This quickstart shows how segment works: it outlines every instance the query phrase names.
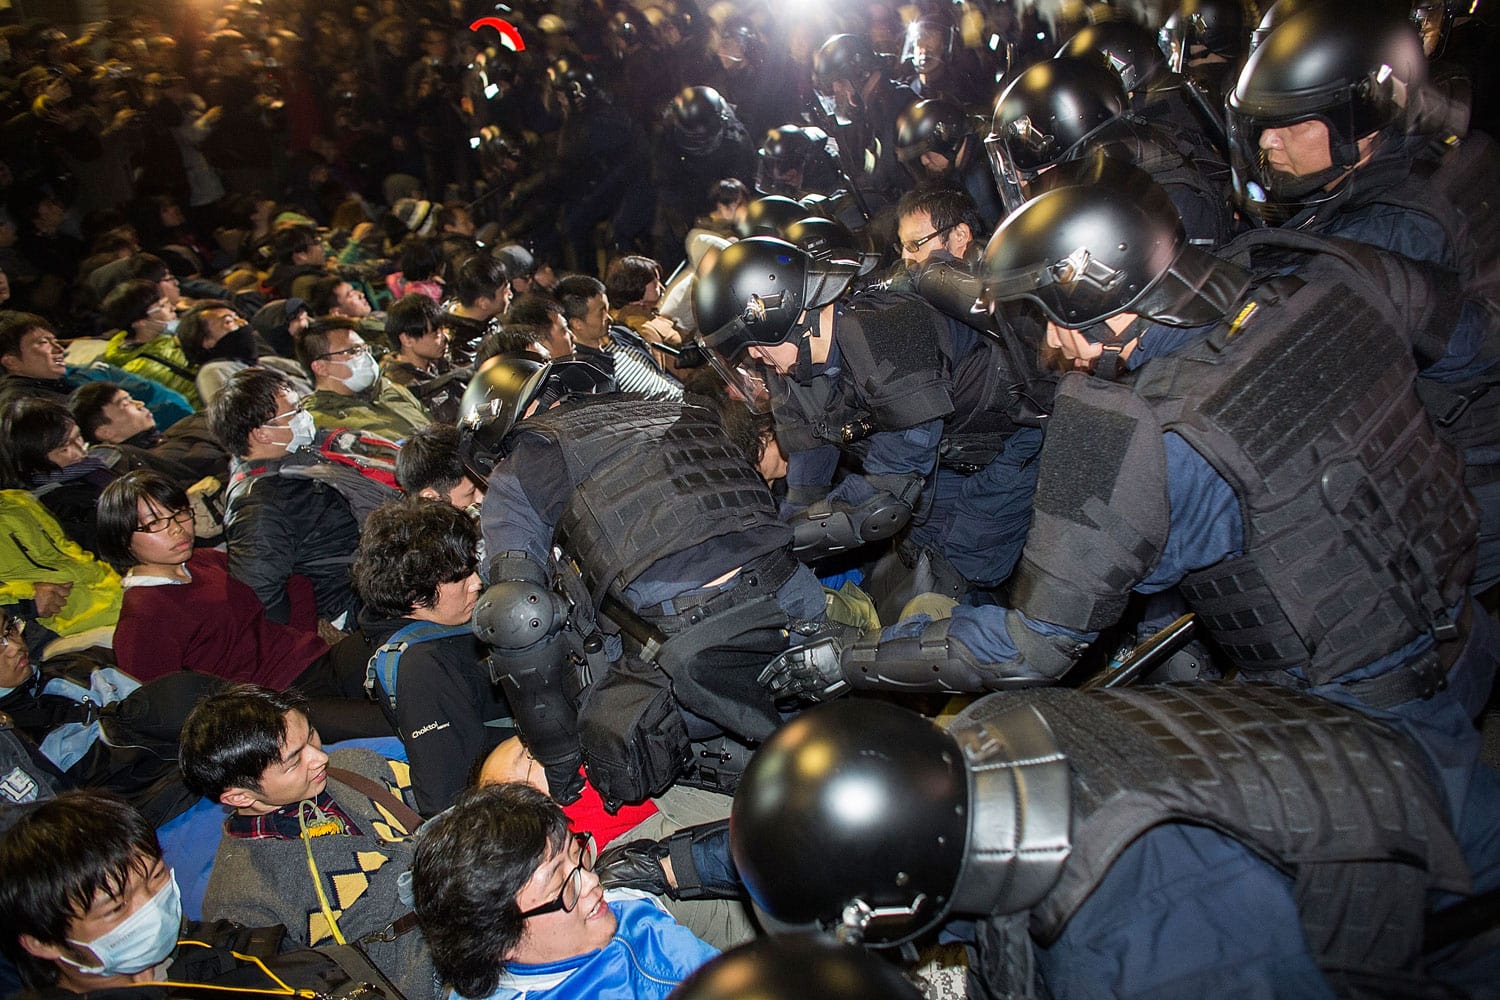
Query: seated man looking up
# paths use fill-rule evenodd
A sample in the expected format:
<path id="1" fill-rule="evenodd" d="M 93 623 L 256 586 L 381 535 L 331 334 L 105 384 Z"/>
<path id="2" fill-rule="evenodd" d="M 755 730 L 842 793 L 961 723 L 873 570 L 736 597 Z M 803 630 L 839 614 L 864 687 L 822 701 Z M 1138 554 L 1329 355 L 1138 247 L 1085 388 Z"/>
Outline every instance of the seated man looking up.
<path id="1" fill-rule="evenodd" d="M 199 703 L 182 728 L 179 760 L 189 789 L 231 809 L 205 893 L 203 909 L 205 919 L 226 919 L 247 925 L 283 924 L 293 942 L 312 947 L 381 933 L 409 911 L 396 890 L 399 877 L 410 865 L 413 848 L 408 838 L 416 824 L 406 767 L 366 749 L 344 749 L 327 754 L 300 695 L 248 684 L 234 686 Z M 409 1000 L 431 996 L 432 971 L 421 935 L 406 933 L 364 943 L 372 962 L 399 984 Z"/>
<path id="2" fill-rule="evenodd" d="M 165 432 L 159 431 L 146 405 L 125 389 L 107 381 L 89 383 L 75 390 L 70 398 L 69 408 L 84 440 L 91 445 L 110 445 L 129 457 L 128 466 L 143 466 L 162 473 L 185 488 L 206 477 L 227 480 L 228 456 L 212 436 L 205 413 L 196 413 L 179 421 Z"/>
<path id="3" fill-rule="evenodd" d="M 312 324 L 297 341 L 297 357 L 312 376 L 315 392 L 303 401 L 317 427 L 324 429 L 346 428 L 374 433 L 397 443 L 432 420 L 421 402 L 407 389 L 381 377 L 378 365 L 353 320 L 325 319 Z"/>
<path id="4" fill-rule="evenodd" d="M 482 586 L 477 571 L 478 526 L 474 518 L 443 501 L 418 498 L 384 504 L 369 517 L 353 569 L 354 586 L 364 604 L 359 633 L 344 640 L 334 654 L 360 662 L 371 663 L 371 676 L 367 685 L 407 748 L 420 813 L 430 817 L 450 805 L 461 791 L 469 768 L 515 732 L 508 704 L 492 681 L 486 660 L 487 650 L 471 632 L 469 621 Z"/>
<path id="5" fill-rule="evenodd" d="M 72 390 L 91 381 L 109 380 L 124 388 L 148 406 L 159 428 L 165 429 L 194 411 L 183 395 L 150 380 L 101 362 L 84 367 L 65 364 L 66 350 L 47 319 L 32 313 L 8 312 L 0 321 L 0 407 L 18 398 L 36 397 L 65 403 Z"/>
<path id="6" fill-rule="evenodd" d="M 473 789 L 425 829 L 412 870 L 415 911 L 439 974 L 459 997 L 498 1000 L 591 997 L 609 994 L 647 1000 L 665 997 L 683 978 L 714 956 L 715 950 L 673 921 L 654 900 L 634 894 L 606 894 L 593 870 L 596 849 L 590 835 L 571 833 L 561 807 L 541 792 L 525 784 L 501 784 Z"/>

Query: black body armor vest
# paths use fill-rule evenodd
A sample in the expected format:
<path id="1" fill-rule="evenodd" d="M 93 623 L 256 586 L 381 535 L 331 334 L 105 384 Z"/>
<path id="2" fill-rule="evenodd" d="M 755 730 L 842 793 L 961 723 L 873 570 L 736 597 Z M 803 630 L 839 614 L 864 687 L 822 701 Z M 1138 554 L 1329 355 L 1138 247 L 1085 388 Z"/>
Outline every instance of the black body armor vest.
<path id="1" fill-rule="evenodd" d="M 1324 968 L 1401 972 L 1417 967 L 1422 945 L 1424 894 L 1431 889 L 1467 891 L 1467 865 L 1445 822 L 1423 761 L 1397 733 L 1354 712 L 1280 686 L 1247 684 L 1148 687 L 1092 691 L 1040 688 L 990 695 L 969 708 L 949 727 L 962 746 L 976 743 L 964 734 L 995 724 L 1022 705 L 1034 707 L 1048 724 L 1071 770 L 1071 850 L 1051 890 L 1030 908 L 1030 934 L 1040 945 L 1051 945 L 1127 847 L 1154 826 L 1180 822 L 1211 827 L 1238 842 L 1290 877 L 1310 948 Z M 1015 908 L 996 898 L 996 920 Z"/>
<path id="2" fill-rule="evenodd" d="M 726 437 L 711 413 L 693 404 L 617 397 L 577 402 L 527 419 L 521 429 L 555 441 L 573 491 L 558 523 L 564 548 L 578 561 L 595 600 L 609 587 L 623 588 L 656 562 L 720 536 L 755 530 L 780 530 L 789 546 L 792 532 L 776 518 L 776 505 L 764 481 Z"/>
<path id="3" fill-rule="evenodd" d="M 1317 257 L 1299 276 L 1305 283 L 1288 297 L 1256 305 L 1238 328 L 1226 325 L 1187 349 L 1144 365 L 1134 388 L 1154 409 L 1163 430 L 1178 432 L 1234 489 L 1244 516 L 1244 554 L 1186 576 L 1181 592 L 1233 663 L 1252 672 L 1305 666 L 1311 683 L 1321 684 L 1400 648 L 1423 633 L 1460 641 L 1447 612 L 1462 598 L 1473 570 L 1478 516 L 1462 485 L 1462 462 L 1437 436 L 1412 386 L 1415 370 L 1411 347 L 1369 282 L 1329 257 Z"/>

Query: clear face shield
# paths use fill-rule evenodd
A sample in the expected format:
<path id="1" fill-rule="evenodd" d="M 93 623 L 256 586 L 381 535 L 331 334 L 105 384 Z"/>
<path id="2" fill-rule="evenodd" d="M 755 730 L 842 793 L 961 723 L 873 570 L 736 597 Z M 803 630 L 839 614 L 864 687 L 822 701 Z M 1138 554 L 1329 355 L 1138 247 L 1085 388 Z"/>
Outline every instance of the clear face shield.
<path id="1" fill-rule="evenodd" d="M 911 65 L 917 73 L 924 75 L 935 73 L 945 64 L 951 60 L 953 31 L 948 26 L 930 21 L 914 21 L 906 29 L 900 58 L 902 63 Z"/>
<path id="2" fill-rule="evenodd" d="M 1017 168 L 1006 136 L 992 131 L 985 139 L 984 144 L 993 177 L 1007 213 L 1014 212 L 1028 200 L 1027 178 Z M 1025 129 L 1030 130 L 1029 119 L 1022 119 L 1008 127 L 1008 131 L 1025 122 Z"/>
<path id="3" fill-rule="evenodd" d="M 1353 168 L 1339 163 L 1332 146 L 1336 128 L 1324 114 L 1303 116 L 1296 119 L 1263 119 L 1230 109 L 1226 116 L 1231 157 L 1231 187 L 1239 206 L 1262 226 L 1279 226 L 1309 207 L 1332 199 L 1338 193 L 1334 182 Z M 1310 157 L 1272 148 L 1276 143 L 1267 140 L 1266 132 L 1276 129 L 1285 129 L 1309 121 L 1319 121 L 1327 131 L 1328 140 L 1327 155 L 1318 169 L 1306 170 Z"/>
<path id="4" fill-rule="evenodd" d="M 763 149 L 758 156 L 755 189 L 763 195 L 778 195 L 795 198 L 801 193 L 806 160 L 806 156 L 797 154 L 769 155 Z"/>
<path id="5" fill-rule="evenodd" d="M 1201 15 L 1193 14 L 1185 16 L 1179 15 L 1170 18 L 1165 26 L 1158 33 L 1159 45 L 1166 58 L 1168 66 L 1173 73 L 1182 74 L 1192 58 L 1191 50 L 1194 38 L 1201 34 L 1203 29 Z"/>

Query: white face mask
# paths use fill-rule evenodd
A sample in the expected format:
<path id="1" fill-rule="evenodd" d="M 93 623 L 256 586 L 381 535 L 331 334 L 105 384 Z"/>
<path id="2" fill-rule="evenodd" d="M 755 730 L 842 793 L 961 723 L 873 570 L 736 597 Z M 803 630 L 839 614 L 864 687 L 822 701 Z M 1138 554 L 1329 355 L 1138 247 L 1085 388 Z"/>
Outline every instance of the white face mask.
<path id="1" fill-rule="evenodd" d="M 312 444 L 315 436 L 315 425 L 312 415 L 305 410 L 298 410 L 289 420 L 287 426 L 293 436 L 286 446 L 288 453 L 294 452 Z"/>
<path id="2" fill-rule="evenodd" d="M 99 966 L 87 966 L 59 956 L 59 960 L 86 974 L 100 976 L 128 975 L 138 973 L 158 965 L 168 957 L 176 946 L 182 922 L 182 907 L 179 887 L 172 872 L 166 885 L 118 926 L 91 941 L 83 942 L 70 939 L 68 943 L 89 949 L 98 958 Z"/>
<path id="3" fill-rule="evenodd" d="M 378 365 L 374 358 L 368 352 L 357 355 L 346 363 L 350 369 L 350 375 L 340 381 L 352 392 L 362 392 L 370 387 L 374 382 L 378 373 Z"/>

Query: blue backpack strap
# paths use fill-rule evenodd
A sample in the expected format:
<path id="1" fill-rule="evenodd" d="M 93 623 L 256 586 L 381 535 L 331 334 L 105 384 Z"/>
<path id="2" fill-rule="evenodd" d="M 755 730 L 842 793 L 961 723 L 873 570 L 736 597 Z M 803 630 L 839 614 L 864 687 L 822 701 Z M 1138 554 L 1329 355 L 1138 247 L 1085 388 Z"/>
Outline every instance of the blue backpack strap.
<path id="1" fill-rule="evenodd" d="M 470 633 L 470 624 L 446 625 L 424 620 L 407 625 L 395 632 L 387 642 L 376 649 L 368 662 L 364 686 L 371 699 L 378 699 L 377 690 L 383 694 L 392 713 L 396 710 L 397 682 L 400 656 L 410 645 Z"/>

